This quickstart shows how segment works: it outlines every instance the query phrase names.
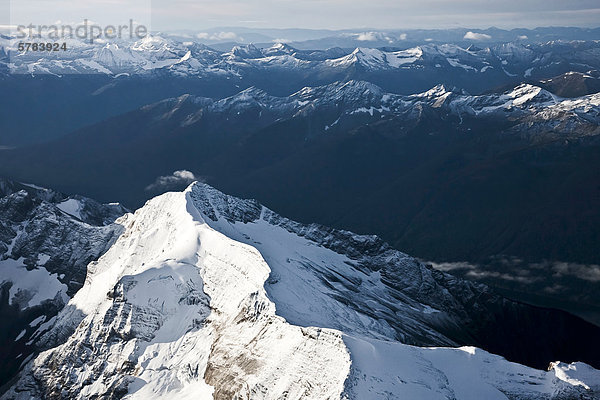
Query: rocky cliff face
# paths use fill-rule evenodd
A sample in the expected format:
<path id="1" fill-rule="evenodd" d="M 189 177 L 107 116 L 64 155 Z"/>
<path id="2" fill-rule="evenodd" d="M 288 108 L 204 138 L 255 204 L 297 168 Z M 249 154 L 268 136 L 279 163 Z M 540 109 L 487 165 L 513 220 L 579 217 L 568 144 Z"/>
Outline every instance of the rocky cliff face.
<path id="1" fill-rule="evenodd" d="M 483 337 L 476 329 L 486 317 L 511 345 L 510 327 L 502 315 L 513 315 L 522 324 L 537 312 L 499 297 L 483 286 L 471 284 L 431 270 L 373 237 L 292 222 L 253 201 L 241 200 L 221 193 L 205 184 L 194 184 L 182 193 L 168 193 L 152 200 L 134 214 L 127 214 L 116 221 L 120 235 L 101 258 L 89 264 L 85 283 L 58 316 L 43 342 L 56 344 L 29 362 L 14 385 L 4 394 L 3 399 L 38 398 L 238 398 L 267 399 L 400 398 L 512 398 L 517 399 L 592 398 L 600 380 L 598 372 L 585 364 L 553 364 L 547 372 L 512 363 L 473 347 L 449 348 L 422 348 L 409 345 L 454 346 Z"/>
<path id="2" fill-rule="evenodd" d="M 0 179 L 0 322 L 3 327 L 0 336 L 3 353 L 0 363 L 0 376 L 3 384 L 19 367 L 42 344 L 37 342 L 40 336 L 51 327 L 56 315 L 83 285 L 87 271 L 87 265 L 105 252 L 121 232 L 121 226 L 110 223 L 126 210 L 118 205 L 102 205 L 92 200 L 77 196 L 69 197 L 53 191 Z"/>

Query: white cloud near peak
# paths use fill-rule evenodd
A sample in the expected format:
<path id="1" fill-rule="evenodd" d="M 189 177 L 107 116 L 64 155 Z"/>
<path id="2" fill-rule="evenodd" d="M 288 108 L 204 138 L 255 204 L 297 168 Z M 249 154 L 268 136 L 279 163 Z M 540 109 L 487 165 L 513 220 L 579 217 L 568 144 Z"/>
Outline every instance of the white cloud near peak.
<path id="1" fill-rule="evenodd" d="M 464 35 L 464 39 L 469 40 L 489 40 L 493 37 L 487 34 L 479 33 L 469 31 Z"/>
<path id="2" fill-rule="evenodd" d="M 167 176 L 159 176 L 155 181 L 155 182 L 145 188 L 146 191 L 162 190 L 169 189 L 173 188 L 177 186 L 188 185 L 197 180 L 199 180 L 191 171 L 183 170 L 178 170 Z"/>

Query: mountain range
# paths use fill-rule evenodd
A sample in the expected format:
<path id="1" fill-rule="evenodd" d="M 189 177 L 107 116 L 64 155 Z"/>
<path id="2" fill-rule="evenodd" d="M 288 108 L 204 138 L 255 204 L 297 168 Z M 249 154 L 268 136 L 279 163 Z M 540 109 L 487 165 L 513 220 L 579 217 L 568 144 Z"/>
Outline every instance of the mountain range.
<path id="1" fill-rule="evenodd" d="M 156 398 L 275 399 L 600 399 L 600 289 L 600 44 L 597 29 L 558 28 L 361 31 L 249 30 L 222 28 L 206 31 L 157 32 L 137 41 L 66 40 L 66 52 L 18 52 L 18 38 L 0 33 L 0 107 L 0 363 L 0 399 L 152 399 Z"/>
<path id="2" fill-rule="evenodd" d="M 300 50 L 282 42 L 265 48 L 252 45 L 236 45 L 226 51 L 216 50 L 194 41 L 182 41 L 154 35 L 135 42 L 87 43 L 69 39 L 67 51 L 55 54 L 17 53 L 17 40 L 8 36 L 0 36 L 0 89 L 15 94 L 0 103 L 0 127 L 4 133 L 0 139 L 0 146 L 14 146 L 47 141 L 79 128 L 166 98 L 188 94 L 219 99 L 251 87 L 256 87 L 278 96 L 287 96 L 307 86 L 322 86 L 339 81 L 360 80 L 371 82 L 392 93 L 411 94 L 426 91 L 439 84 L 460 88 L 474 94 L 508 89 L 524 82 L 537 85 L 566 73 L 575 72 L 584 83 L 577 85 L 554 82 L 553 86 L 570 86 L 570 91 L 558 95 L 580 96 L 594 93 L 598 80 L 600 45 L 595 41 L 553 41 L 541 43 L 506 42 L 479 47 L 475 44 L 461 46 L 451 43 L 427 43 L 412 47 L 384 47 L 336 48 L 324 50 Z"/>
<path id="3" fill-rule="evenodd" d="M 593 321 L 600 321 L 593 269 L 600 261 L 596 245 L 600 236 L 596 211 L 599 205 L 598 165 L 599 94 L 564 99 L 541 86 L 523 84 L 503 92 L 472 96 L 462 90 L 441 85 L 416 95 L 396 95 L 366 81 L 350 81 L 303 89 L 289 96 L 278 97 L 254 87 L 227 98 L 213 99 L 190 95 L 164 100 L 91 126 L 47 143 L 2 151 L 0 174 L 72 193 L 79 193 L 108 202 L 117 199 L 133 209 L 165 189 L 154 182 L 180 170 L 236 195 L 255 198 L 297 220 L 321 223 L 362 233 L 376 233 L 397 248 L 434 263 L 465 262 L 492 267 L 492 272 L 479 275 L 487 282 L 511 291 L 504 293 L 532 303 L 568 309 Z M 545 261 L 576 263 L 557 272 L 554 264 Z M 540 265 L 532 269 L 510 259 Z M 517 275 L 519 281 L 498 278 Z M 498 254 L 510 262 L 496 262 Z M 521 295 L 536 292 L 536 298 Z"/>

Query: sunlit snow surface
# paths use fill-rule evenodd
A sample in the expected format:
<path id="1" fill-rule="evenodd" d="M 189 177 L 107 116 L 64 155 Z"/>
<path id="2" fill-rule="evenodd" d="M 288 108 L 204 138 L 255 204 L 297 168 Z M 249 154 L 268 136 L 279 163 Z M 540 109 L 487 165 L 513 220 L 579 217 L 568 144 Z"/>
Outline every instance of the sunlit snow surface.
<path id="1" fill-rule="evenodd" d="M 114 395 L 131 399 L 207 399 L 211 398 L 290 399 L 499 399 L 512 398 L 543 399 L 565 394 L 591 393 L 600 380 L 599 372 L 583 364 L 557 364 L 550 372 L 540 371 L 509 362 L 476 348 L 419 348 L 394 341 L 394 331 L 384 319 L 373 317 L 381 307 L 377 300 L 388 295 L 378 272 L 359 271 L 347 257 L 282 227 L 282 219 L 268 209 L 224 195 L 206 185 L 194 184 L 183 193 L 169 193 L 153 199 L 141 209 L 118 220 L 125 231 L 104 256 L 89 266 L 86 283 L 61 313 L 50 335 L 70 334 L 65 343 L 38 356 L 28 366 L 17 383 L 3 398 L 51 397 L 85 398 Z M 419 323 L 418 315 L 433 319 L 444 311 L 406 300 L 397 302 L 397 306 L 408 308 L 401 315 L 409 325 Z M 366 313 L 349 306 L 341 295 L 359 281 L 364 292 L 356 294 L 372 312 Z"/>
<path id="2" fill-rule="evenodd" d="M 69 199 L 57 205 L 58 208 L 64 212 L 79 219 L 81 219 L 81 214 L 80 214 L 82 206 L 81 206 L 80 202 L 75 199 Z"/>
<path id="3" fill-rule="evenodd" d="M 406 345 L 393 341 L 393 331 L 382 321 L 353 311 L 343 303 L 333 299 L 337 288 L 328 288 L 319 272 L 334 269 L 341 278 L 362 280 L 361 289 L 381 296 L 382 285 L 379 273 L 373 273 L 367 276 L 353 268 L 348 258 L 268 222 L 271 211 L 263 207 L 260 219 L 251 223 L 231 222 L 218 214 L 219 205 L 215 204 L 217 222 L 205 217 L 207 223 L 227 236 L 256 247 L 261 253 L 271 269 L 271 277 L 266 285 L 267 292 L 277 307 L 277 313 L 293 324 L 330 327 L 344 332 L 344 340 L 352 359 L 351 373 L 346 382 L 346 395 L 354 399 L 505 399 L 509 396 L 525 396 L 529 398 L 551 397 L 561 391 L 562 381 L 576 385 L 583 385 L 587 382 L 595 382 L 597 387 L 600 383 L 600 372 L 582 363 L 577 363 L 586 374 L 581 381 L 570 381 L 566 377 L 577 370 L 576 364 L 567 365 L 562 363 L 549 372 L 536 370 L 507 361 L 503 358 L 472 347 L 454 348 L 422 348 Z M 198 185 L 195 190 L 220 204 L 222 194 Z M 440 312 L 424 306 L 421 313 Z"/>
<path id="4" fill-rule="evenodd" d="M 58 299 L 66 303 L 68 299 L 66 294 L 67 290 L 67 286 L 60 282 L 57 275 L 49 273 L 46 269 L 41 266 L 32 270 L 28 270 L 21 260 L 8 259 L 0 261 L 0 283 L 7 282 L 11 282 L 11 287 L 9 291 L 9 304 L 17 304 L 23 309 L 37 306 L 48 300 Z"/>

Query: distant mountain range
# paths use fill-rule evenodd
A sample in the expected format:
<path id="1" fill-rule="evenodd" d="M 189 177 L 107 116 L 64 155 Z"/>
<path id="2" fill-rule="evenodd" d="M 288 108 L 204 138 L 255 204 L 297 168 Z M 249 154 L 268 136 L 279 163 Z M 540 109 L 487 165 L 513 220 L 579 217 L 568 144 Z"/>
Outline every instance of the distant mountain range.
<path id="1" fill-rule="evenodd" d="M 262 48 L 252 45 L 237 45 L 227 51 L 218 51 L 193 41 L 179 41 L 159 36 L 151 36 L 137 42 L 103 43 L 88 44 L 69 40 L 69 51 L 58 54 L 15 53 L 16 41 L 3 37 L 0 41 L 0 89 L 14 94 L 0 100 L 0 146 L 14 146 L 50 140 L 76 129 L 166 98 L 189 94 L 215 98 L 230 96 L 248 87 L 257 87 L 277 96 L 287 96 L 306 86 L 327 85 L 338 81 L 359 80 L 369 81 L 392 93 L 409 94 L 426 91 L 439 84 L 462 89 L 474 94 L 513 87 L 523 82 L 537 85 L 566 73 L 574 72 L 586 77 L 585 84 L 561 84 L 572 88 L 567 91 L 555 90 L 560 96 L 578 96 L 593 93 L 598 86 L 600 44 L 596 42 L 560 41 L 527 44 L 518 42 L 485 45 L 425 44 L 413 47 L 392 47 L 372 48 L 370 42 L 359 48 L 333 48 L 326 50 L 299 50 L 289 45 L 281 43 Z"/>
<path id="2" fill-rule="evenodd" d="M 385 46 L 378 48 L 369 43 L 365 46 L 348 49 L 337 47 L 321 50 L 299 50 L 288 44 L 277 43 L 269 47 L 258 47 L 252 44 L 234 46 L 228 51 L 219 51 L 193 41 L 178 41 L 161 36 L 149 36 L 136 42 L 86 43 L 73 39 L 67 39 L 68 50 L 64 52 L 50 52 L 42 57 L 34 51 L 19 54 L 16 47 L 18 40 L 3 36 L 1 43 L 4 55 L 0 65 L 4 73 L 36 75 L 103 74 L 115 76 L 120 75 L 149 74 L 161 71 L 175 77 L 179 76 L 244 78 L 257 70 L 290 71 L 311 75 L 349 73 L 354 74 L 393 71 L 405 74 L 417 70 L 422 74 L 450 75 L 445 79 L 457 79 L 456 73 L 477 76 L 481 74 L 488 80 L 496 81 L 511 77 L 524 78 L 546 76 L 572 70 L 584 72 L 598 68 L 599 43 L 592 41 L 552 41 L 541 43 L 504 42 L 480 47 L 475 44 L 463 46 L 446 42 L 442 44 L 425 44 L 413 47 L 399 46 Z"/>

